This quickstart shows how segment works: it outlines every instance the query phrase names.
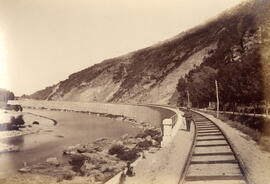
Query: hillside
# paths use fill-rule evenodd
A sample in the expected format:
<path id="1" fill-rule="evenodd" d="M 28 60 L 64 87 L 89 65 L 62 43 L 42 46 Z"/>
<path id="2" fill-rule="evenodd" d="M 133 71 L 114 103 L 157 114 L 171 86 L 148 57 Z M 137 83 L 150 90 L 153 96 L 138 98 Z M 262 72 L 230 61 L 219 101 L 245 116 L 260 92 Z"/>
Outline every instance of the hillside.
<path id="1" fill-rule="evenodd" d="M 270 1 L 266 0 L 253 0 L 240 5 L 222 14 L 210 21 L 178 35 L 164 42 L 139 50 L 133 52 L 126 55 L 106 60 L 100 63 L 70 75 L 66 80 L 62 81 L 57 84 L 39 91 L 29 96 L 29 98 L 48 100 L 87 101 L 88 102 L 93 101 L 108 102 L 145 103 L 176 104 L 179 98 L 183 100 L 184 97 L 183 92 L 185 86 L 181 87 L 181 80 L 188 80 L 184 78 L 192 71 L 194 74 L 202 71 L 202 67 L 210 66 L 210 68 L 204 69 L 205 73 L 218 73 L 220 68 L 224 67 L 225 63 L 243 62 L 252 55 L 254 57 L 253 61 L 260 62 L 260 58 L 254 56 L 255 53 L 265 58 L 269 57 L 268 47 L 263 45 L 269 44 L 268 34 L 270 29 L 269 23 Z M 198 82 L 203 85 L 204 81 Z M 216 78 L 216 74 L 212 76 Z M 199 74 L 197 78 L 201 78 Z M 261 80 L 260 76 L 256 76 Z M 209 98 L 206 100 L 213 100 Z M 267 71 L 264 72 L 268 75 Z"/>

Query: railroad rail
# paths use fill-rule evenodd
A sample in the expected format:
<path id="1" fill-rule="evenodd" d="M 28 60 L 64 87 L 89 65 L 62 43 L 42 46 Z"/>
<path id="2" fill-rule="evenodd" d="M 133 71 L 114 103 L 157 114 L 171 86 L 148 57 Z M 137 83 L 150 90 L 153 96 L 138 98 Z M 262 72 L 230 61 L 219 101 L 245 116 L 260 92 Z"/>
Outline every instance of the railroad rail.
<path id="1" fill-rule="evenodd" d="M 193 114 L 194 124 L 195 129 L 194 136 L 193 144 L 187 161 L 186 166 L 182 174 L 179 184 L 186 184 L 205 183 L 210 184 L 215 183 L 215 184 L 219 183 L 238 184 L 246 184 L 248 183 L 242 166 L 230 143 L 223 132 L 216 124 L 205 117 L 201 115 L 194 112 Z"/>

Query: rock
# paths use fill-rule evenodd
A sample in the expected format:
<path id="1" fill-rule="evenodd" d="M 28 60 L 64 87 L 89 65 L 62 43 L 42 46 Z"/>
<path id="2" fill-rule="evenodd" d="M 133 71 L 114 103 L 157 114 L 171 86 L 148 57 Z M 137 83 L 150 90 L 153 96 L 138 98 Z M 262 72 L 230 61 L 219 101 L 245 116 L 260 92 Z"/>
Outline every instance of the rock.
<path id="1" fill-rule="evenodd" d="M 150 135 L 149 135 L 144 139 L 147 141 L 152 141 L 152 139 Z"/>
<path id="2" fill-rule="evenodd" d="M 35 121 L 31 124 L 35 125 L 39 125 L 39 122 Z"/>
<path id="3" fill-rule="evenodd" d="M 152 141 L 149 141 L 145 140 L 143 141 L 138 143 L 137 145 L 138 147 L 144 149 L 148 149 L 151 145 L 152 147 Z"/>
<path id="4" fill-rule="evenodd" d="M 81 146 L 83 147 L 78 148 L 77 151 L 79 153 L 84 153 L 88 151 L 86 148 L 87 147 Z"/>
<path id="5" fill-rule="evenodd" d="M 151 147 L 148 152 L 151 153 L 156 153 L 159 149 L 160 148 Z"/>
<path id="6" fill-rule="evenodd" d="M 125 148 L 129 149 L 130 150 L 131 150 L 135 148 L 137 144 L 128 144 L 124 146 L 126 147 Z"/>
<path id="7" fill-rule="evenodd" d="M 95 177 L 95 180 L 102 181 L 102 180 L 104 176 L 101 171 L 100 171 L 96 169 L 93 170 L 88 174 Z"/>
<path id="8" fill-rule="evenodd" d="M 74 146 L 68 146 L 67 148 L 63 150 L 63 154 L 71 154 L 78 151 L 76 150 L 82 146 L 79 144 L 78 144 Z"/>
<path id="9" fill-rule="evenodd" d="M 12 145 L 8 148 L 8 152 L 18 152 L 20 150 L 19 146 L 16 146 Z"/>
<path id="10" fill-rule="evenodd" d="M 142 138 L 137 138 L 138 143 L 139 142 L 143 142 L 145 140 Z"/>
<path id="11" fill-rule="evenodd" d="M 152 140 L 152 144 L 154 147 L 159 146 L 160 146 L 160 143 L 157 141 L 153 139 Z"/>
<path id="12" fill-rule="evenodd" d="M 120 116 L 116 118 L 114 119 L 116 120 L 123 121 L 124 119 L 124 118 Z"/>
<path id="13" fill-rule="evenodd" d="M 64 136 L 62 135 L 56 135 L 56 137 L 60 138 L 64 138 Z"/>
<path id="14" fill-rule="evenodd" d="M 18 171 L 22 173 L 27 173 L 31 171 L 31 168 L 29 167 L 25 167 L 18 170 Z"/>
<path id="15" fill-rule="evenodd" d="M 136 144 L 141 141 L 135 138 L 129 138 L 127 141 L 128 144 Z"/>
<path id="16" fill-rule="evenodd" d="M 81 171 L 84 175 L 88 175 L 88 174 L 91 170 L 96 169 L 96 166 L 88 161 L 85 161 L 82 167 L 81 166 Z"/>
<path id="17" fill-rule="evenodd" d="M 109 169 L 108 165 L 102 165 L 100 169 L 100 171 L 104 173 L 104 172 L 109 171 Z"/>
<path id="18" fill-rule="evenodd" d="M 76 167 L 80 168 L 83 164 L 87 158 L 86 154 L 85 156 L 86 153 L 82 153 L 82 154 L 77 153 L 75 154 L 69 155 L 70 161 L 69 159 L 69 164 Z"/>
<path id="19" fill-rule="evenodd" d="M 56 157 L 51 157 L 53 158 L 49 158 L 45 161 L 51 165 L 58 166 L 60 165 L 60 163 Z"/>
<path id="20" fill-rule="evenodd" d="M 123 145 L 124 144 L 123 141 L 117 141 L 116 144 L 119 145 Z"/>
<path id="21" fill-rule="evenodd" d="M 71 180 L 75 177 L 76 173 L 72 171 L 68 171 L 68 172 L 62 174 L 58 176 L 57 177 L 57 182 L 60 182 L 64 180 Z"/>
<path id="22" fill-rule="evenodd" d="M 125 134 L 120 138 L 124 140 L 128 139 L 129 135 L 130 134 Z"/>

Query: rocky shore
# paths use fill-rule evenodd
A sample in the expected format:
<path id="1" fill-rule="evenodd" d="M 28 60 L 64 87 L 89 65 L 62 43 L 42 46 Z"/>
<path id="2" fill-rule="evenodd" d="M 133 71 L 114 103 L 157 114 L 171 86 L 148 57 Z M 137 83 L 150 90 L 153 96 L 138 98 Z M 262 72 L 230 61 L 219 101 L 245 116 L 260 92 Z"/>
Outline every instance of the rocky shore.
<path id="1" fill-rule="evenodd" d="M 30 166 L 26 166 L 18 171 L 25 173 L 39 175 L 44 175 L 54 177 L 57 182 L 72 180 L 75 178 L 82 177 L 87 178 L 87 181 L 91 183 L 103 183 L 107 181 L 115 175 L 125 169 L 127 165 L 135 161 L 139 157 L 144 157 L 144 153 L 147 152 L 153 153 L 159 150 L 162 137 L 162 135 L 160 128 L 149 127 L 152 126 L 146 123 L 144 124 L 148 126 L 140 133 L 135 136 L 130 136 L 127 134 L 123 135 L 119 140 L 113 140 L 106 138 L 99 139 L 90 144 L 79 144 L 70 146 L 63 150 L 63 154 L 61 158 L 57 158 L 55 157 L 46 159 L 44 162 Z"/>

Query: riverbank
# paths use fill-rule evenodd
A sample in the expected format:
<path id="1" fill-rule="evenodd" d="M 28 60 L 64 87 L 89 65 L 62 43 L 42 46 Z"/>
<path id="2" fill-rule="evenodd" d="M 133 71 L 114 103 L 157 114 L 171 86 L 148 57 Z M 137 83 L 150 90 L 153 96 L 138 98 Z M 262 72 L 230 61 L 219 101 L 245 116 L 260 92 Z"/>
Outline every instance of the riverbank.
<path id="1" fill-rule="evenodd" d="M 8 138 L 11 138 L 25 135 L 32 134 L 45 131 L 52 131 L 54 128 L 55 122 L 45 117 L 41 117 L 36 115 L 23 112 L 9 111 L 0 109 L 0 124 L 4 125 L 8 125 L 13 117 L 16 119 L 17 117 L 22 116 L 22 118 L 25 123 L 17 130 L 1 130 L 0 133 L 0 141 Z M 19 151 L 19 147 L 11 144 L 2 143 L 0 142 L 0 153 L 4 153 L 8 152 Z"/>
<path id="2" fill-rule="evenodd" d="M 82 113 L 88 115 L 93 115 L 122 121 L 133 127 L 141 128 L 141 132 L 134 136 L 126 134 L 121 137 L 120 140 L 116 140 L 105 138 L 94 141 L 93 143 L 72 145 L 63 150 L 63 156 L 57 158 L 55 157 L 49 158 L 42 162 L 31 166 L 27 166 L 19 170 L 20 172 L 29 174 L 30 173 L 34 175 L 47 175 L 55 178 L 55 181 L 72 180 L 83 176 L 95 183 L 104 182 L 126 168 L 128 162 L 132 162 L 143 155 L 146 150 L 152 153 L 156 152 L 160 147 L 162 136 L 161 129 L 155 127 L 149 122 L 139 122 L 134 119 L 120 115 L 114 115 L 102 113 L 81 112 L 67 111 L 74 113 Z M 53 111 L 60 111 L 56 109 Z M 46 112 L 48 110 L 42 110 Z"/>
<path id="3" fill-rule="evenodd" d="M 39 180 L 44 174 L 44 179 L 46 178 L 52 182 L 62 181 L 63 182 L 71 180 L 75 183 L 77 179 L 97 183 L 106 181 L 127 167 L 127 162 L 132 162 L 139 157 L 143 158 L 146 155 L 156 153 L 160 148 L 161 136 L 162 136 L 160 128 L 155 128 L 154 125 L 160 127 L 161 121 L 156 117 L 150 115 L 155 115 L 157 111 L 144 107 L 139 107 L 137 111 L 133 112 L 130 110 L 135 109 L 135 106 L 128 106 L 130 109 L 124 113 L 119 113 L 123 115 L 92 112 L 85 110 L 57 109 L 50 108 L 50 110 L 58 111 L 82 113 L 87 114 L 109 118 L 125 122 L 130 125 L 141 129 L 142 132 L 134 136 L 125 135 L 118 141 L 106 138 L 101 141 L 102 145 L 107 145 L 107 147 L 103 147 L 95 148 L 95 142 L 91 144 L 86 144 L 74 145 L 66 149 L 65 149 L 63 157 L 51 157 L 46 159 L 42 162 L 31 166 L 27 166 L 19 170 L 23 173 L 21 176 L 27 176 L 34 178 L 38 176 Z M 14 176 L 12 181 L 19 184 L 27 181 L 23 179 L 19 179 L 21 175 Z M 141 120 L 135 120 L 136 118 L 129 117 L 124 115 L 123 114 L 129 114 Z M 155 120 L 155 123 L 148 121 L 143 121 L 141 119 L 151 120 L 151 119 Z M 141 112 L 151 112 L 147 118 L 145 113 L 141 114 Z M 56 180 L 53 181 L 47 178 L 53 178 Z M 16 181 L 16 177 L 17 179 L 21 181 Z M 42 109 L 46 109 L 43 106 Z"/>
<path id="4" fill-rule="evenodd" d="M 59 158 L 54 157 L 46 159 L 45 161 L 31 166 L 27 166 L 19 170 L 22 173 L 32 174 L 33 176 L 38 175 L 43 175 L 55 178 L 55 182 L 77 179 L 81 177 L 86 177 L 85 179 L 94 183 L 103 183 L 126 168 L 128 163 L 131 163 L 139 157 L 144 157 L 145 152 L 156 153 L 160 148 L 160 144 L 162 135 L 159 128 L 153 128 L 147 129 L 135 136 L 130 136 L 127 134 L 123 135 L 120 140 L 115 140 L 104 138 L 95 141 L 89 144 L 81 144 L 70 146 L 63 151 L 63 156 Z M 22 183 L 26 181 L 16 181 L 17 176 L 11 178 L 18 183 Z"/>
<path id="5" fill-rule="evenodd" d="M 95 178 L 95 182 L 104 181 L 121 171 L 127 166 L 127 162 L 131 162 L 141 155 L 143 150 L 148 150 L 151 152 L 155 152 L 160 147 L 161 137 L 162 136 L 160 128 L 156 128 L 149 122 L 138 122 L 135 120 L 127 117 L 105 114 L 94 114 L 101 117 L 93 119 L 100 120 L 104 117 L 107 119 L 112 119 L 108 121 L 114 124 L 114 125 L 105 126 L 109 129 L 109 126 L 118 127 L 125 124 L 131 127 L 137 127 L 141 130 L 139 134 L 127 135 L 121 137 L 120 140 L 108 138 L 102 140 L 98 140 L 100 146 L 96 146 L 96 141 L 93 143 L 84 143 L 77 145 L 72 145 L 68 147 L 63 151 L 63 156 L 51 157 L 44 158 L 42 162 L 32 165 L 26 162 L 27 166 L 19 170 L 24 174 L 17 174 L 10 178 L 16 183 L 22 183 L 26 181 L 18 178 L 31 174 L 33 178 L 39 175 L 49 176 L 54 178 L 55 181 L 75 179 L 83 175 L 91 178 Z M 58 129 L 53 133 L 49 134 L 53 136 L 58 134 L 65 136 L 61 140 L 67 139 L 70 134 L 63 134 L 64 132 L 57 130 L 60 128 L 67 130 L 62 125 L 66 125 L 74 131 L 78 132 L 71 127 L 75 126 L 87 131 L 85 133 L 89 134 L 88 129 L 77 121 L 85 121 L 82 119 L 88 120 L 93 114 L 91 113 L 66 112 L 43 110 L 32 110 L 28 112 L 39 114 L 43 116 L 54 117 L 60 122 L 57 124 Z M 95 162 L 84 167 L 89 169 L 90 165 L 96 168 L 94 173 L 86 173 L 85 169 L 83 173 L 81 169 L 76 169 L 78 161 L 73 161 L 79 157 L 82 163 L 91 160 L 95 160 Z M 103 127 L 104 123 L 98 121 L 94 124 L 100 124 L 101 128 Z M 111 147 L 117 150 L 115 154 L 111 153 Z M 75 116 L 81 117 L 78 120 L 71 118 Z M 64 119 L 69 119 L 70 123 L 66 124 Z M 118 120 L 114 123 L 113 119 Z M 92 123 L 84 122 L 91 125 Z M 120 132 L 117 128 L 116 132 Z M 105 171 L 104 168 L 108 168 Z M 15 181 L 17 179 L 21 181 Z M 63 117 L 62 119 L 59 115 Z M 123 164 L 116 164 L 121 163 Z"/>

